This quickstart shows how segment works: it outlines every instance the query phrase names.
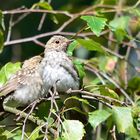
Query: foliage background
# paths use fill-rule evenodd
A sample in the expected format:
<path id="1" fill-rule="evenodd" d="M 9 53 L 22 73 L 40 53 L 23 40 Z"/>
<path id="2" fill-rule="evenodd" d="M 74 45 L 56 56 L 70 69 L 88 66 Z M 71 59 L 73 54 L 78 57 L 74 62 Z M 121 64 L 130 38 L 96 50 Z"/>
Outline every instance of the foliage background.
<path id="1" fill-rule="evenodd" d="M 24 42 L 18 43 L 16 42 L 11 45 L 6 45 L 12 40 L 16 40 L 30 37 L 41 34 L 48 33 L 55 31 L 65 23 L 67 23 L 68 19 L 73 17 L 76 12 L 80 15 L 76 19 L 69 23 L 67 27 L 63 29 L 63 34 L 69 38 L 78 33 L 76 37 L 76 47 L 74 52 L 74 56 L 81 59 L 86 66 L 86 74 L 84 77 L 85 90 L 93 94 L 94 98 L 87 99 L 87 98 L 82 97 L 90 102 L 86 103 L 92 105 L 97 109 L 87 109 L 88 115 L 88 123 L 84 124 L 84 128 L 78 120 L 77 124 L 77 137 L 73 138 L 77 140 L 85 133 L 85 139 L 111 139 L 115 140 L 117 139 L 121 140 L 126 139 L 139 139 L 140 123 L 140 109 L 139 107 L 140 103 L 139 99 L 140 91 L 140 79 L 139 75 L 140 69 L 140 44 L 140 36 L 139 32 L 140 26 L 140 0 L 134 0 L 133 1 L 127 0 L 69 0 L 65 1 L 56 0 L 48 1 L 56 13 L 56 14 L 51 13 L 47 13 L 41 29 L 38 30 L 43 13 L 36 12 L 30 13 L 15 25 L 16 21 L 25 13 L 13 14 L 4 14 L 5 11 L 15 10 L 24 10 L 29 9 L 34 6 L 34 10 L 39 9 L 45 9 L 50 10 L 48 5 L 47 7 L 37 5 L 35 6 L 36 3 L 41 2 L 45 4 L 47 1 L 29 0 L 31 1 L 24 0 L 20 1 L 16 0 L 6 0 L 0 3 L 1 14 L 0 17 L 0 48 L 2 52 L 0 55 L 0 64 L 1 68 L 0 75 L 0 83 L 3 84 L 7 79 L 3 78 L 14 66 L 18 69 L 20 65 L 16 63 L 16 66 L 11 64 L 7 66 L 10 70 L 5 72 L 3 72 L 5 68 L 4 65 L 9 62 L 21 62 L 31 57 L 39 54 L 43 52 L 42 42 L 44 45 L 51 35 L 50 33 L 47 37 L 37 39 L 37 42 L 33 40 L 23 43 Z M 1 138 L 5 139 L 9 138 L 14 139 L 22 139 L 23 134 L 22 125 L 15 124 L 13 120 L 16 115 L 9 115 L 6 119 L 1 117 L 2 122 L 0 123 L 5 125 L 1 131 Z M 41 139 L 46 137 L 34 123 L 34 125 L 29 122 L 26 125 L 26 133 L 25 140 L 28 135 L 30 139 Z M 48 117 L 50 103 L 41 103 L 38 110 L 33 113 L 40 118 L 38 119 L 43 119 Z M 56 136 L 58 139 L 67 139 L 67 135 L 65 131 Z M 59 14 L 57 12 L 59 11 L 67 11 L 72 14 L 72 17 L 68 17 L 65 13 Z M 69 125 L 72 126 L 73 122 L 66 122 L 62 119 L 64 121 L 61 125 L 65 125 L 67 130 Z M 74 126 L 68 133 L 69 137 L 76 136 L 76 135 L 73 131 Z M 82 11 L 90 7 L 92 8 L 89 11 L 82 14 Z M 47 137 L 51 140 L 52 136 L 48 133 Z M 10 30 L 11 24 L 10 22 L 15 24 Z M 83 72 L 80 64 L 79 68 L 81 73 Z M 84 16 L 90 16 L 87 21 Z M 3 21 L 2 14 L 4 15 L 4 23 Z M 71 45 L 75 48 L 75 43 Z M 58 106 L 63 104 L 58 102 Z M 128 105 L 124 108 L 124 103 Z M 95 97 L 96 93 L 99 97 Z M 109 100 L 105 99 L 109 96 Z M 90 19 L 93 24 L 90 24 Z M 89 42 L 88 38 L 92 39 Z M 96 20 L 94 16 L 98 17 Z M 113 101 L 115 100 L 120 101 L 120 102 Z M 81 102 L 84 104 L 85 100 Z"/>

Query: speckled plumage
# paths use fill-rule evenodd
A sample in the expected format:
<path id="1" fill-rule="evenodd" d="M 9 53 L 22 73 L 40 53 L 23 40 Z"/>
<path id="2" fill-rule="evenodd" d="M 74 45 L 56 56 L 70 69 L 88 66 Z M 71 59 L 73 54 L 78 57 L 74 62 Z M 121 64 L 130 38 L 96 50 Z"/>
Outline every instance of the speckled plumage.
<path id="1" fill-rule="evenodd" d="M 14 75 L 9 80 L 0 90 L 1 95 L 5 95 L 10 94 L 4 101 L 4 104 L 13 107 L 23 106 L 29 104 L 40 97 L 43 97 L 48 95 L 48 91 L 54 86 L 56 86 L 56 91 L 57 89 L 58 93 L 62 92 L 66 92 L 69 89 L 79 89 L 79 79 L 78 75 L 70 58 L 67 56 L 66 51 L 68 44 L 69 46 L 70 40 L 62 36 L 53 36 L 47 43 L 45 47 L 44 56 L 43 60 L 40 56 L 36 56 L 30 59 L 25 61 L 23 65 L 21 70 L 20 70 Z"/>
<path id="2" fill-rule="evenodd" d="M 42 77 L 46 92 L 54 86 L 56 86 L 56 91 L 57 89 L 58 93 L 65 92 L 69 89 L 79 89 L 79 78 L 77 73 L 71 60 L 66 53 L 66 51 L 67 47 L 70 42 L 68 39 L 62 36 L 53 36 L 47 43 L 45 47 L 45 50 L 44 57 L 41 63 L 40 72 Z"/>
<path id="3" fill-rule="evenodd" d="M 12 107 L 12 106 L 14 107 L 23 106 L 31 103 L 35 100 L 42 96 L 44 96 L 43 82 L 38 71 L 38 68 L 41 60 L 42 60 L 41 56 L 36 56 L 30 59 L 25 61 L 21 69 L 14 74 L 4 86 L 0 88 L 1 97 L 2 95 L 5 96 L 8 94 L 11 94 L 9 95 L 4 100 L 4 104 L 5 104 Z"/>

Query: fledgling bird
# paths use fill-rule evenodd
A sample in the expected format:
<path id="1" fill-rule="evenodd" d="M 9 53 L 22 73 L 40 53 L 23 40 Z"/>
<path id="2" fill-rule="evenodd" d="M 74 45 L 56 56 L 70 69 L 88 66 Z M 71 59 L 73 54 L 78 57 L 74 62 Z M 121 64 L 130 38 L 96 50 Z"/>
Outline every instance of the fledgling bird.
<path id="1" fill-rule="evenodd" d="M 24 63 L 21 70 L 20 70 L 10 79 L 9 80 L 0 90 L 1 95 L 5 95 L 10 94 L 9 96 L 4 99 L 4 101 L 3 105 L 9 106 L 12 107 L 17 107 L 27 105 L 31 103 L 40 97 L 43 97 L 48 95 L 50 89 L 51 89 L 55 86 L 56 90 L 62 98 L 63 93 L 67 94 L 66 93 L 67 90 L 72 89 L 79 89 L 80 85 L 80 80 L 77 72 L 75 69 L 72 61 L 68 56 L 66 52 L 68 45 L 72 42 L 66 38 L 62 36 L 53 36 L 46 44 L 44 54 L 44 59 L 40 56 L 36 56 L 24 62 Z M 64 96 L 64 100 L 66 96 Z"/>
<path id="2" fill-rule="evenodd" d="M 53 36 L 47 43 L 45 47 L 44 56 L 44 57 L 41 62 L 40 67 L 40 71 L 42 79 L 44 84 L 44 88 L 47 93 L 51 88 L 52 88 L 56 89 L 60 97 L 62 102 L 64 102 L 67 97 L 71 96 L 66 93 L 69 89 L 71 89 L 75 90 L 80 88 L 80 79 L 72 61 L 66 53 L 68 45 L 72 42 L 66 38 L 62 36 Z M 82 110 L 82 107 L 80 102 L 76 100 L 73 99 L 66 101 L 65 106 L 67 108 L 77 108 L 81 110 Z M 66 113 L 66 118 L 84 120 L 82 115 L 82 117 L 81 118 L 81 114 L 74 111 L 70 111 Z"/>
<path id="3" fill-rule="evenodd" d="M 6 96 L 6 95 L 8 96 L 4 99 L 3 106 L 6 105 L 6 106 L 15 107 L 23 106 L 27 105 L 31 103 L 40 97 L 44 96 L 45 92 L 43 88 L 43 82 L 41 78 L 40 74 L 38 71 L 39 66 L 42 59 L 42 57 L 40 56 L 36 56 L 29 59 L 24 62 L 22 68 L 14 74 L 4 86 L 0 88 L 0 96 Z"/>
<path id="4" fill-rule="evenodd" d="M 67 94 L 65 92 L 70 89 L 79 89 L 79 80 L 80 80 L 77 72 L 75 69 L 72 61 L 68 56 L 66 52 L 68 46 L 71 42 L 71 40 L 69 40 L 66 38 L 62 36 L 53 36 L 47 43 L 45 47 L 44 56 L 44 57 L 41 62 L 40 67 L 40 73 L 44 84 L 44 88 L 47 93 L 53 86 L 55 86 L 58 93 L 63 93 Z"/>

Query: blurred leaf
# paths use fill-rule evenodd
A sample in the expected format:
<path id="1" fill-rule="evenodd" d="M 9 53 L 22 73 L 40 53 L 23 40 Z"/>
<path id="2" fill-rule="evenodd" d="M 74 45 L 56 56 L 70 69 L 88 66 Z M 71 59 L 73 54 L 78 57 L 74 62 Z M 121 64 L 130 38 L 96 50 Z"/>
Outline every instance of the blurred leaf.
<path id="1" fill-rule="evenodd" d="M 134 119 L 134 123 L 138 131 L 139 130 L 140 132 L 140 106 L 135 106 L 133 107 L 132 108 L 132 116 Z"/>
<path id="2" fill-rule="evenodd" d="M 72 57 L 74 49 L 78 46 L 79 46 L 79 44 L 76 40 L 74 41 L 68 46 L 67 53 L 70 57 L 71 55 Z"/>
<path id="3" fill-rule="evenodd" d="M 125 30 L 123 29 L 118 28 L 117 30 L 116 28 L 115 35 L 117 39 L 118 43 L 121 43 L 125 37 L 126 35 L 127 37 L 127 34 Z"/>
<path id="4" fill-rule="evenodd" d="M 94 16 L 81 16 L 81 19 L 85 20 L 87 23 L 87 24 L 90 28 L 95 34 L 95 35 L 100 36 L 100 34 L 102 30 L 102 28 L 103 30 L 106 24 L 107 19 L 105 18 L 98 17 Z"/>
<path id="5" fill-rule="evenodd" d="M 4 45 L 4 36 L 2 31 L 0 29 L 0 54 L 2 52 Z"/>
<path id="6" fill-rule="evenodd" d="M 86 74 L 85 73 L 84 64 L 79 60 L 77 59 L 73 61 L 75 67 L 78 72 L 80 79 L 84 79 L 83 78 Z"/>
<path id="7" fill-rule="evenodd" d="M 9 132 L 11 131 L 5 130 L 3 134 L 4 135 L 8 138 L 7 139 L 11 138 L 17 134 L 13 133 Z"/>
<path id="8" fill-rule="evenodd" d="M 7 140 L 7 137 L 3 135 L 0 135 L 0 140 Z"/>
<path id="9" fill-rule="evenodd" d="M 126 16 L 122 16 L 117 18 L 116 18 L 109 23 L 110 28 L 112 31 L 116 31 L 118 29 L 126 30 L 128 27 L 129 22 L 130 18 L 131 17 Z"/>
<path id="10" fill-rule="evenodd" d="M 99 45 L 99 43 L 94 41 L 91 39 L 86 40 L 84 39 L 77 39 L 77 43 L 78 41 L 82 46 L 88 50 L 92 51 L 96 51 L 101 53 L 105 53 L 105 50 L 103 48 L 103 46 L 102 48 L 100 43 Z"/>
<path id="11" fill-rule="evenodd" d="M 114 30 L 115 35 L 119 44 L 120 43 L 123 41 L 124 37 L 128 37 L 127 32 L 126 33 L 130 19 L 131 18 L 127 16 L 124 16 L 116 18 L 109 23 L 110 28 L 113 32 Z"/>
<path id="12" fill-rule="evenodd" d="M 95 130 L 98 125 L 108 119 L 111 115 L 111 113 L 110 113 L 105 110 L 97 110 L 93 112 L 90 112 L 89 115 L 89 120 L 88 120 L 91 125 L 94 129 Z"/>
<path id="13" fill-rule="evenodd" d="M 32 6 L 32 10 L 33 9 L 37 7 L 39 7 L 43 9 L 49 10 L 53 10 L 52 6 L 47 2 L 46 1 L 44 2 L 40 2 L 36 3 Z"/>
<path id="14" fill-rule="evenodd" d="M 64 104 L 69 100 L 73 99 L 77 100 L 81 102 L 94 108 L 96 108 L 90 104 L 86 99 L 79 98 L 76 96 L 70 96 L 72 97 L 68 97 L 65 101 Z"/>
<path id="15" fill-rule="evenodd" d="M 119 99 L 119 95 L 118 97 L 117 93 L 105 86 L 100 86 L 100 90 L 99 88 L 101 94 L 112 98 Z"/>
<path id="16" fill-rule="evenodd" d="M 63 129 L 64 129 L 62 133 L 62 138 L 60 139 L 67 140 L 81 140 L 83 137 L 85 133 L 84 126 L 80 121 L 76 120 L 65 120 L 63 123 Z"/>
<path id="17" fill-rule="evenodd" d="M 140 77 L 136 77 L 132 78 L 130 81 L 129 79 L 128 85 L 128 89 L 133 91 L 133 92 L 137 90 L 137 92 L 140 91 Z"/>
<path id="18" fill-rule="evenodd" d="M 138 8 L 132 8 L 132 9 L 128 11 L 130 13 L 135 15 L 136 16 L 140 17 L 140 9 Z"/>
<path id="19" fill-rule="evenodd" d="M 4 133 L 4 129 L 2 128 L 0 128 L 0 140 L 7 140 L 7 138 L 5 134 Z"/>
<path id="20" fill-rule="evenodd" d="M 98 61 L 99 65 L 100 70 L 107 72 L 113 72 L 117 63 L 118 58 L 114 56 L 103 56 L 99 57 L 99 63 Z"/>
<path id="21" fill-rule="evenodd" d="M 43 1 L 36 3 L 31 7 L 33 9 L 37 7 L 47 10 L 53 10 L 52 6 L 47 2 L 46 1 L 42 2 Z M 55 15 L 51 14 L 51 18 L 54 23 L 58 24 L 58 21 Z"/>
<path id="22" fill-rule="evenodd" d="M 132 138 L 136 138 L 136 139 L 138 138 L 138 134 L 136 130 L 133 125 L 133 121 L 132 114 L 131 115 L 132 109 L 129 107 L 115 107 L 115 105 L 112 109 L 112 114 L 113 112 L 112 116 L 113 114 L 113 119 L 117 127 L 118 132 L 124 133 L 128 135 Z"/>
<path id="23" fill-rule="evenodd" d="M 56 17 L 57 16 L 51 15 L 51 20 L 56 24 L 60 23 L 59 22 Z"/>
<path id="24" fill-rule="evenodd" d="M 90 82 L 92 83 L 90 84 L 95 85 L 97 85 L 102 82 L 101 81 L 99 78 L 96 78 Z"/>
<path id="25" fill-rule="evenodd" d="M 14 63 L 8 62 L 10 63 L 8 63 L 4 66 L 1 68 L 0 73 L 0 86 L 4 84 L 11 76 L 12 75 L 16 73 L 16 71 L 20 69 L 21 63 L 20 62 Z"/>
<path id="26" fill-rule="evenodd" d="M 39 132 L 41 128 L 39 127 L 41 126 L 39 126 L 35 128 L 29 137 L 30 140 L 36 140 L 39 136 Z"/>

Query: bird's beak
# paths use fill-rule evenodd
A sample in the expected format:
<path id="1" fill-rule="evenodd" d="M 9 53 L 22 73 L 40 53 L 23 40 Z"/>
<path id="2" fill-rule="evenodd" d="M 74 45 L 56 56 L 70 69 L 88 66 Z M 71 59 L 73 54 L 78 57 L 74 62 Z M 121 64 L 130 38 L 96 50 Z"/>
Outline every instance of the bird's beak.
<path id="1" fill-rule="evenodd" d="M 68 45 L 74 41 L 74 39 L 71 39 L 67 41 L 67 45 Z"/>

